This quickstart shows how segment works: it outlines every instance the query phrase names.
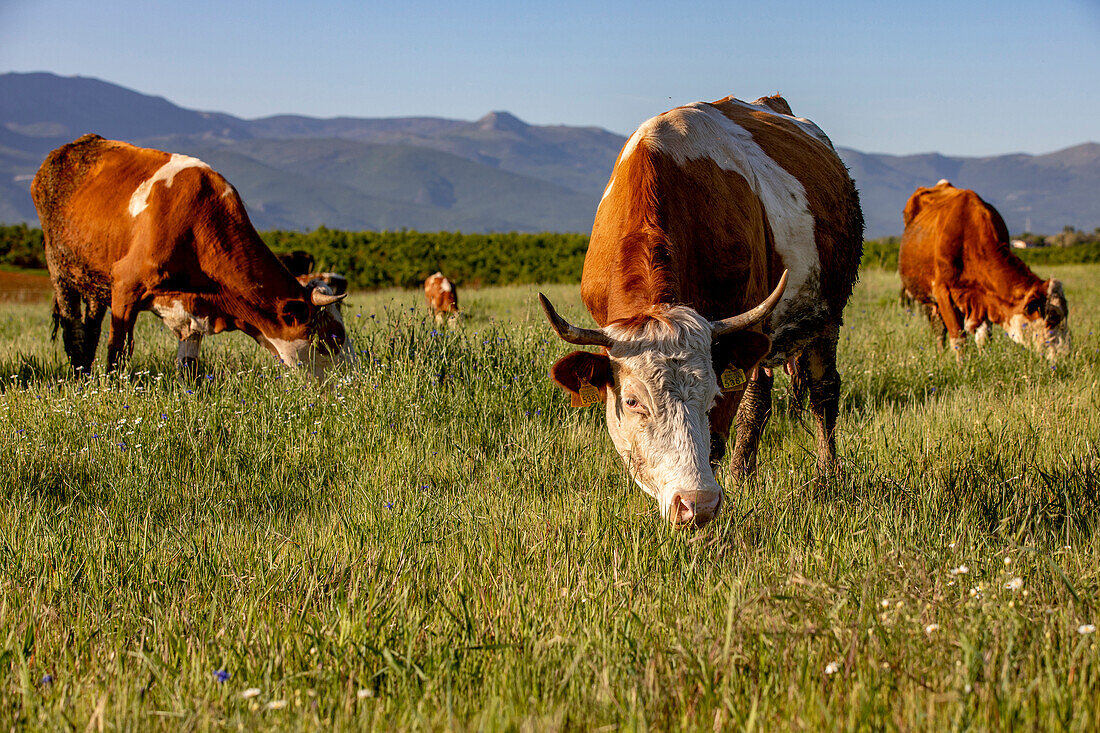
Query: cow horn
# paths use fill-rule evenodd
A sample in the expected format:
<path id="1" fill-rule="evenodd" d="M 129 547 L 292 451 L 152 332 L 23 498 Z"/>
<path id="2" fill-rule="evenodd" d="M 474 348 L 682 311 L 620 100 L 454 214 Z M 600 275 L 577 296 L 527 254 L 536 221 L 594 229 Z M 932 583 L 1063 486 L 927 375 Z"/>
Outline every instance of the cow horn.
<path id="1" fill-rule="evenodd" d="M 313 305 L 318 307 L 322 307 L 344 300 L 347 296 L 347 292 L 340 295 L 334 295 L 322 292 L 317 288 L 311 289 L 310 298 Z"/>
<path id="2" fill-rule="evenodd" d="M 780 299 L 785 289 L 788 278 L 788 271 L 785 269 L 776 287 L 768 297 L 757 306 L 741 314 L 724 319 L 711 322 L 712 336 L 716 337 L 729 333 L 750 328 L 768 316 Z"/>
<path id="3" fill-rule="evenodd" d="M 614 340 L 600 330 L 583 328 L 572 325 L 559 315 L 552 304 L 543 294 L 539 293 L 539 300 L 542 308 L 552 328 L 562 340 L 577 345 L 596 345 L 610 348 L 614 344 Z"/>

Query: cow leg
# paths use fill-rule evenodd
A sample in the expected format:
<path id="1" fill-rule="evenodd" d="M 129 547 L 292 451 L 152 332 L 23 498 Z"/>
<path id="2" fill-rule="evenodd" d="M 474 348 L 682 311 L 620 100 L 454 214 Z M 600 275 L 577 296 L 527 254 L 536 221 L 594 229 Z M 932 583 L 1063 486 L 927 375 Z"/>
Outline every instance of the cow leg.
<path id="1" fill-rule="evenodd" d="M 90 374 L 93 360 L 97 349 L 100 336 L 102 323 L 107 309 L 107 302 L 93 299 L 86 303 L 83 320 L 83 332 L 84 352 L 81 367 L 85 374 Z"/>
<path id="2" fill-rule="evenodd" d="M 946 347 L 947 331 L 946 327 L 943 321 L 940 317 L 936 306 L 926 303 L 923 307 L 935 340 L 938 352 L 942 354 Z"/>
<path id="3" fill-rule="evenodd" d="M 198 361 L 203 333 L 192 331 L 189 335 L 179 340 L 176 363 L 180 376 L 186 379 L 195 379 L 198 374 Z"/>
<path id="4" fill-rule="evenodd" d="M 947 287 L 941 283 L 937 283 L 932 290 L 932 294 L 937 304 L 937 309 L 945 327 L 958 363 L 962 363 L 965 334 L 962 315 L 956 306 Z"/>
<path id="5" fill-rule="evenodd" d="M 111 313 L 111 326 L 108 341 L 108 371 L 113 371 L 118 365 L 121 358 L 128 358 L 132 355 L 133 347 L 133 331 L 139 311 L 139 300 L 133 290 L 116 287 L 112 290 Z"/>
<path id="6" fill-rule="evenodd" d="M 736 441 L 732 458 L 732 466 L 735 482 L 740 483 L 755 473 L 757 466 L 757 454 L 760 438 L 772 411 L 772 392 L 773 377 L 765 372 L 764 368 L 759 368 L 749 383 L 742 398 L 736 417 Z"/>
<path id="7" fill-rule="evenodd" d="M 975 344 L 979 351 L 983 350 L 989 338 L 991 329 L 989 321 L 982 321 L 977 327 L 974 332 L 974 336 Z"/>
<path id="8" fill-rule="evenodd" d="M 66 354 L 74 371 L 87 374 L 83 367 L 85 362 L 84 353 L 84 331 L 80 312 L 81 300 L 79 292 L 55 280 L 55 291 L 52 315 L 54 336 L 59 327 L 62 332 L 62 338 Z"/>
<path id="9" fill-rule="evenodd" d="M 799 358 L 799 367 L 808 386 L 810 411 L 814 418 L 816 427 L 817 468 L 819 478 L 824 478 L 835 474 L 837 470 L 835 431 L 839 409 L 841 380 L 836 367 L 836 353 L 839 334 L 835 329 L 812 342 Z"/>

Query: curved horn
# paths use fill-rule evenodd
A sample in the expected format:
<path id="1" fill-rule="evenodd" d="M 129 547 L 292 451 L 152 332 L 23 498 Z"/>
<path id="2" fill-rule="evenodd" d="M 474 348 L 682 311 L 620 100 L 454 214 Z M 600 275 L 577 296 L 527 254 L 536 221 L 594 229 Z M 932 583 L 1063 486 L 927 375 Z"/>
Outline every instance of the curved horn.
<path id="1" fill-rule="evenodd" d="M 313 288 L 310 294 L 310 298 L 313 305 L 318 307 L 322 307 L 344 300 L 347 296 L 347 292 L 340 295 L 334 295 L 322 292 L 317 288 Z"/>
<path id="2" fill-rule="evenodd" d="M 714 337 L 749 328 L 766 318 L 772 311 L 784 292 L 788 278 L 788 271 L 785 269 L 776 287 L 768 297 L 757 306 L 741 314 L 724 319 L 711 322 L 712 333 Z"/>
<path id="3" fill-rule="evenodd" d="M 596 329 L 580 328 L 569 323 L 558 314 L 551 303 L 543 294 L 539 293 L 539 300 L 544 313 L 552 328 L 563 341 L 578 345 L 596 345 L 610 348 L 614 343 L 613 339 L 601 331 Z"/>

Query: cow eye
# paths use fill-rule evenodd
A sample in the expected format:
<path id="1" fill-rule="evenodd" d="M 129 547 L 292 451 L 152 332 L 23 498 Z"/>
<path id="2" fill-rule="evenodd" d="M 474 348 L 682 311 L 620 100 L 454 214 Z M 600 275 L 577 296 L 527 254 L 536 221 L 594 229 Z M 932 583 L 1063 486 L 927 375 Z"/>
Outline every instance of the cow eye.
<path id="1" fill-rule="evenodd" d="M 643 416 L 647 414 L 646 408 L 633 396 L 628 396 L 624 398 L 623 403 L 628 409 Z"/>

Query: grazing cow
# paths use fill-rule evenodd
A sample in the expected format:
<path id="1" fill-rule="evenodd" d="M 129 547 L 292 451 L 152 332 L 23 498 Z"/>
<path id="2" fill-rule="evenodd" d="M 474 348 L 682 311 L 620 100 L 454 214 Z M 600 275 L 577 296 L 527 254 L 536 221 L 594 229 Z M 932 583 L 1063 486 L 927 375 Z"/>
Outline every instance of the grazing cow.
<path id="1" fill-rule="evenodd" d="M 323 286 L 304 287 L 280 263 L 252 227 L 239 194 L 223 177 L 197 159 L 86 135 L 51 152 L 35 176 L 31 190 L 44 232 L 46 257 L 54 287 L 54 331 L 61 325 L 66 351 L 75 370 L 89 373 L 104 316 L 109 306 L 111 318 L 107 368 L 114 369 L 122 356 L 132 354 L 132 333 L 138 312 L 152 309 L 179 338 L 178 357 L 185 369 L 194 369 L 202 336 L 235 329 L 242 330 L 288 365 L 307 362 L 319 378 L 339 356 L 346 337 L 343 325 L 326 307 L 341 299 Z"/>
<path id="2" fill-rule="evenodd" d="M 574 405 L 605 401 L 608 432 L 631 475 L 674 525 L 707 523 L 720 508 L 724 491 L 714 475 L 736 413 L 738 419 L 732 469 L 738 480 L 754 472 L 760 434 L 771 412 L 771 368 L 791 364 L 807 382 L 811 412 L 816 419 L 818 466 L 823 475 L 836 469 L 835 427 L 841 387 L 835 356 L 841 317 L 855 282 L 862 249 L 863 220 L 855 187 L 828 138 L 810 121 L 794 117 L 785 99 L 775 95 L 749 104 L 733 98 L 679 107 L 647 121 L 629 138 L 619 155 L 597 211 L 582 274 L 581 297 L 600 329 L 579 328 L 566 322 L 540 293 L 541 304 L 556 334 L 569 343 L 604 347 L 602 353 L 576 351 L 553 364 L 551 377 L 572 395 Z"/>
<path id="3" fill-rule="evenodd" d="M 436 272 L 427 278 L 424 285 L 425 295 L 429 308 L 433 314 L 436 322 L 441 323 L 446 316 L 453 320 L 459 316 L 457 291 L 453 283 L 440 272 Z"/>
<path id="4" fill-rule="evenodd" d="M 309 252 L 298 249 L 287 253 L 282 253 L 275 255 L 280 261 L 297 279 L 312 272 L 315 261 L 313 256 Z"/>
<path id="5" fill-rule="evenodd" d="M 1051 360 L 1070 351 L 1068 308 L 1062 284 L 1057 279 L 1041 280 L 1011 251 L 1008 230 L 1000 214 L 972 190 L 957 188 L 943 179 L 932 188 L 919 187 L 904 207 L 905 228 L 899 254 L 899 272 L 902 281 L 903 297 L 920 303 L 939 333 L 940 349 L 947 334 L 957 358 L 961 363 L 966 331 L 975 334 L 975 342 L 981 349 L 988 337 L 991 323 L 999 324 L 1015 342 L 1035 349 Z"/>

